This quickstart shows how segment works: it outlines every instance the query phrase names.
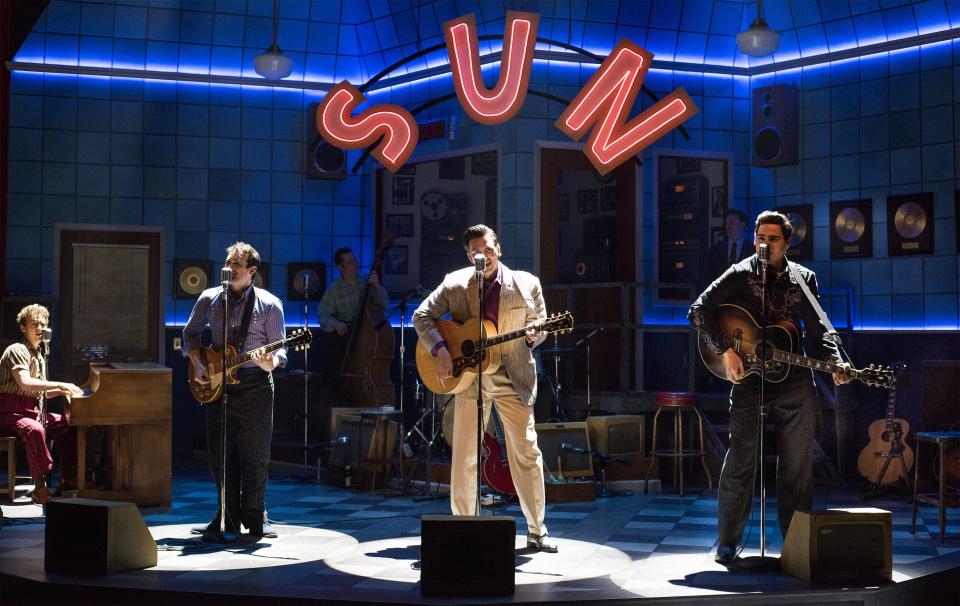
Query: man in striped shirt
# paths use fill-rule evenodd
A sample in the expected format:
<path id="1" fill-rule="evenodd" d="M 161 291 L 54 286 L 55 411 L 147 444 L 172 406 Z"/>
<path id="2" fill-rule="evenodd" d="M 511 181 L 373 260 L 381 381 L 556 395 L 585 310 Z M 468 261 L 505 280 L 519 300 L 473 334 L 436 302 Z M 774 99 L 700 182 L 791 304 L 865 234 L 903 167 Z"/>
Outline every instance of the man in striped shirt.
<path id="1" fill-rule="evenodd" d="M 42 392 L 48 399 L 60 396 L 80 396 L 84 392 L 73 383 L 47 381 L 45 364 L 40 352 L 42 332 L 49 324 L 49 311 L 41 305 L 34 304 L 25 307 L 18 313 L 17 320 L 24 339 L 7 347 L 0 359 L 0 434 L 17 434 L 23 442 L 35 488 L 33 494 L 34 501 L 43 505 L 53 497 L 49 485 L 53 461 L 47 445 L 47 436 L 52 437 L 57 447 L 62 473 L 58 490 L 65 488 L 64 484 L 76 484 L 76 435 L 62 415 L 48 412 L 45 419 L 40 418 L 39 397 Z"/>
<path id="2" fill-rule="evenodd" d="M 281 348 L 272 352 L 260 351 L 235 372 L 240 383 L 225 386 L 228 399 L 226 418 L 225 531 L 236 535 L 242 524 L 255 538 L 277 536 L 265 519 L 265 491 L 272 436 L 274 387 L 272 371 L 286 362 L 286 348 Z M 253 278 L 261 261 L 258 252 L 249 244 L 237 242 L 226 249 L 227 257 L 223 268 L 230 269 L 228 341 L 239 353 L 251 352 L 285 337 L 283 306 L 279 299 L 265 290 L 253 286 Z M 194 380 L 209 382 L 208 371 L 201 355 L 201 339 L 206 327 L 211 329 L 213 349 L 220 351 L 223 345 L 223 300 L 221 287 L 206 290 L 201 294 L 183 331 L 184 346 L 183 353 L 193 367 Z M 221 412 L 219 399 L 207 407 L 207 441 L 210 467 L 219 491 L 221 475 Z M 220 529 L 219 515 L 206 527 L 205 536 L 215 538 Z M 244 334 L 240 334 L 244 316 L 249 305 L 249 326 Z"/>

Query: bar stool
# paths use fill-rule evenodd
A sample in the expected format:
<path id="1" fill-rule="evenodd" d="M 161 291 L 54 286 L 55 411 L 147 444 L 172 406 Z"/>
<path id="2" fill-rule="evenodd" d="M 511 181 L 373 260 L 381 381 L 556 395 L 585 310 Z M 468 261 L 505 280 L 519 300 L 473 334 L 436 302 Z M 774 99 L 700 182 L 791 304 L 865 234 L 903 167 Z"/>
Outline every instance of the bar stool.
<path id="1" fill-rule="evenodd" d="M 378 469 L 384 468 L 384 485 L 386 483 L 393 457 L 391 450 L 395 450 L 399 436 L 402 436 L 402 412 L 397 410 L 373 409 L 362 409 L 359 416 L 358 431 L 357 469 L 358 485 L 362 491 L 366 477 L 366 468 L 369 464 L 372 468 L 372 475 L 370 481 L 370 493 L 375 492 Z M 363 428 L 367 420 L 373 420 L 373 430 L 368 449 L 368 456 L 364 457 L 362 449 L 363 443 Z M 392 440 L 388 433 L 391 421 L 395 424 L 396 430 Z"/>
<path id="2" fill-rule="evenodd" d="M 656 401 L 657 409 L 653 421 L 653 428 L 651 442 L 651 460 L 647 470 L 644 485 L 644 492 L 647 493 L 648 481 L 653 465 L 660 457 L 673 459 L 673 478 L 675 487 L 679 487 L 679 495 L 684 496 L 683 458 L 699 457 L 708 483 L 708 492 L 712 493 L 712 477 L 706 464 L 705 457 L 706 453 L 703 435 L 703 417 L 698 407 L 699 399 L 699 394 L 686 392 L 656 392 Z M 658 421 L 660 415 L 665 409 L 674 412 L 673 425 L 674 440 L 672 449 L 657 449 Z M 694 414 L 698 423 L 699 433 L 699 449 L 684 448 L 683 416 L 685 412 Z"/>
<path id="3" fill-rule="evenodd" d="M 945 510 L 945 480 L 947 449 L 952 445 L 960 445 L 960 431 L 942 431 L 938 432 L 916 432 L 917 446 L 914 467 L 913 496 L 911 534 L 915 534 L 916 528 L 917 501 L 929 504 L 937 504 L 939 508 L 939 519 L 940 541 L 944 542 L 946 521 Z M 922 441 L 937 445 L 940 457 L 938 473 L 939 477 L 938 488 L 938 499 L 933 499 L 929 494 L 918 494 L 919 461 Z"/>
<path id="4" fill-rule="evenodd" d="M 17 438 L 13 436 L 2 436 L 0 439 L 0 452 L 6 452 L 7 460 L 7 489 L 9 501 L 14 502 L 16 494 L 16 481 L 19 479 L 28 479 L 32 481 L 32 476 L 16 475 L 16 442 Z"/>

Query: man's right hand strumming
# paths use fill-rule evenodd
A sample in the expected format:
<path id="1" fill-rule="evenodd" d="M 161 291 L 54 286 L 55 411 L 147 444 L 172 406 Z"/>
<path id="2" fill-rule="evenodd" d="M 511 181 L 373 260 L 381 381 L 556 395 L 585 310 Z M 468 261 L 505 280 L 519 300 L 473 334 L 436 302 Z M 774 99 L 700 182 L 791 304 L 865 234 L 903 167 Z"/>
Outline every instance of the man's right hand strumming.
<path id="1" fill-rule="evenodd" d="M 452 378 L 452 367 L 453 367 L 451 355 L 445 346 L 440 348 L 436 353 L 437 362 L 436 369 L 437 377 L 442 387 L 444 385 L 445 379 Z"/>
<path id="2" fill-rule="evenodd" d="M 728 348 L 724 353 L 722 357 L 726 379 L 732 383 L 737 384 L 744 378 L 745 374 L 742 360 L 732 348 Z"/>
<path id="3" fill-rule="evenodd" d="M 197 358 L 191 357 L 191 361 L 194 371 L 193 381 L 194 380 L 201 384 L 209 384 L 210 382 L 206 365 Z"/>
<path id="4" fill-rule="evenodd" d="M 345 336 L 348 332 L 348 325 L 343 322 L 338 322 L 334 327 L 334 329 L 339 336 Z"/>

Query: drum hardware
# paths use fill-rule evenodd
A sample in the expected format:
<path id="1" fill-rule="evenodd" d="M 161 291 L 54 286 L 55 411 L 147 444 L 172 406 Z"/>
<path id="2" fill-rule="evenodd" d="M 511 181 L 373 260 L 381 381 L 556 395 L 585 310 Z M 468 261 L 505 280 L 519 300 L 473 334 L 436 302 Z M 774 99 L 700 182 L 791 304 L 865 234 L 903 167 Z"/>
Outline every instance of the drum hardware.
<path id="1" fill-rule="evenodd" d="M 409 442 L 416 433 L 422 444 L 414 459 L 413 463 L 406 474 L 401 473 L 401 494 L 408 494 L 409 487 L 422 463 L 424 464 L 425 478 L 422 491 L 413 500 L 418 502 L 428 500 L 447 498 L 439 492 L 439 483 L 436 492 L 432 487 L 432 456 L 434 445 L 441 433 L 443 412 L 437 410 L 438 399 L 436 394 L 430 393 L 430 406 L 426 407 L 427 392 L 417 376 L 414 380 L 414 400 L 419 406 L 420 415 L 418 419 L 404 435 L 399 448 L 404 457 L 413 458 L 413 449 Z M 453 401 L 452 396 L 449 401 Z"/>
<path id="2" fill-rule="evenodd" d="M 575 348 L 563 347 L 559 347 L 559 333 L 553 333 L 553 347 L 541 350 L 539 350 L 541 356 L 548 356 L 553 358 L 553 373 L 548 372 L 544 372 L 544 376 L 554 398 L 554 409 L 551 416 L 547 421 L 548 423 L 555 422 L 565 422 L 567 421 L 565 412 L 560 402 L 560 398 L 562 387 L 559 378 L 559 362 L 560 356 L 575 351 Z"/>

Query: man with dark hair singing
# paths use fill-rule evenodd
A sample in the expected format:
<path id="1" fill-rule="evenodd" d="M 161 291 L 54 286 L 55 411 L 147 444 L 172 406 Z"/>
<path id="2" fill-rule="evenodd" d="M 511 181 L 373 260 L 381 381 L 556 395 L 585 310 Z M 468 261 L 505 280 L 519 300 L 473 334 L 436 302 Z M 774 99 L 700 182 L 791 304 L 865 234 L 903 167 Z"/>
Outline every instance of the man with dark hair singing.
<path id="1" fill-rule="evenodd" d="M 236 371 L 239 383 L 225 386 L 229 398 L 226 413 L 226 466 L 224 496 L 226 517 L 224 527 L 227 533 L 238 534 L 242 523 L 252 537 L 275 537 L 276 533 L 265 519 L 265 493 L 273 426 L 274 385 L 272 371 L 286 362 L 286 348 L 281 348 L 272 352 L 260 351 Z M 285 338 L 283 306 L 279 299 L 267 291 L 253 286 L 253 278 L 261 261 L 258 252 L 249 244 L 237 242 L 226 249 L 225 269 L 230 269 L 228 340 L 241 354 Z M 200 296 L 183 331 L 184 344 L 183 353 L 193 367 L 194 380 L 209 382 L 208 372 L 201 355 L 201 338 L 206 327 L 211 329 L 213 348 L 219 351 L 224 346 L 222 329 L 224 310 L 221 287 L 204 290 Z M 210 467 L 219 491 L 221 478 L 221 402 L 217 400 L 207 406 L 207 441 Z M 221 525 L 219 515 L 205 528 L 205 536 L 216 537 Z"/>
<path id="2" fill-rule="evenodd" d="M 522 329 L 546 318 L 545 304 L 539 279 L 526 272 L 512 270 L 500 261 L 502 250 L 495 231 L 484 225 L 476 225 L 466 230 L 463 237 L 464 247 L 471 266 L 446 275 L 443 281 L 415 311 L 413 321 L 422 345 L 437 359 L 437 378 L 441 383 L 452 378 L 452 358 L 434 322 L 448 314 L 458 323 L 479 317 L 478 287 L 474 263 L 479 254 L 484 258 L 483 282 L 484 318 L 496 326 L 498 334 Z M 540 551 L 557 552 L 557 544 L 548 536 L 545 522 L 545 493 L 542 455 L 538 447 L 532 406 L 536 397 L 536 375 L 532 349 L 546 338 L 538 329 L 528 328 L 524 339 L 516 339 L 499 345 L 503 358 L 501 367 L 492 374 L 482 374 L 484 424 L 489 417 L 491 405 L 495 406 L 504 430 L 509 466 L 520 504 L 527 523 L 527 546 Z M 477 484 L 477 387 L 475 381 L 468 389 L 456 395 L 455 405 L 452 465 L 450 487 L 452 512 L 456 515 L 474 515 Z"/>
<path id="3" fill-rule="evenodd" d="M 743 360 L 733 348 L 734 335 L 724 334 L 720 327 L 720 304 L 735 304 L 747 312 L 759 323 L 761 319 L 761 295 L 763 287 L 760 254 L 762 244 L 769 252 L 766 280 L 767 304 L 766 322 L 769 326 L 785 320 L 804 331 L 817 358 L 841 364 L 837 348 L 827 335 L 826 329 L 796 280 L 803 279 L 813 295 L 818 296 L 816 275 L 810 270 L 786 259 L 792 227 L 786 215 L 765 210 L 756 220 L 754 242 L 757 254 L 732 265 L 700 295 L 690 308 L 688 317 L 714 352 L 721 356 L 726 379 L 731 382 L 729 447 L 721 471 L 718 500 L 718 523 L 719 545 L 715 558 L 718 563 L 729 564 L 735 560 L 752 502 L 756 453 L 758 443 L 757 426 L 759 375 L 746 375 Z M 768 420 L 775 424 L 777 432 L 777 507 L 781 532 L 785 536 L 794 512 L 799 509 L 809 509 L 812 503 L 812 455 L 815 436 L 816 395 L 811 371 L 793 368 L 782 381 L 765 385 L 764 405 L 769 408 Z M 836 384 L 848 383 L 853 378 L 845 372 L 832 374 Z"/>

